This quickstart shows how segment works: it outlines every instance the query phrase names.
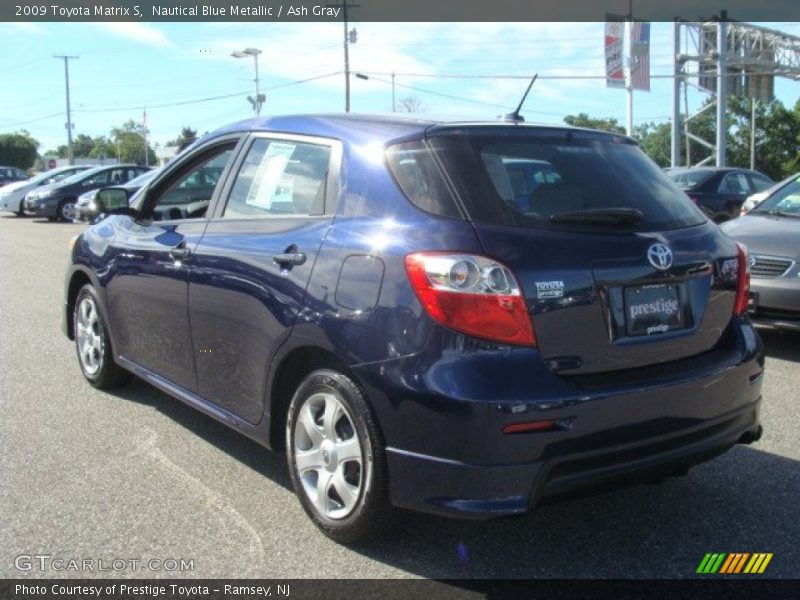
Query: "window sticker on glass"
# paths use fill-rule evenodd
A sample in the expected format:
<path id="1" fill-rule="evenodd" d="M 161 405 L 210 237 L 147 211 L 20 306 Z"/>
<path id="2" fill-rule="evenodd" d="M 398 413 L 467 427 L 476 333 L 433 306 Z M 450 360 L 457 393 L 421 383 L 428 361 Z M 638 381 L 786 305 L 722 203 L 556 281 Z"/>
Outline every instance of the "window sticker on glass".
<path id="1" fill-rule="evenodd" d="M 273 203 L 292 202 L 292 195 L 291 180 L 287 180 L 283 175 L 297 144 L 275 142 L 271 142 L 264 154 L 252 181 L 252 185 L 245 200 L 245 204 L 268 210 L 272 208 Z"/>

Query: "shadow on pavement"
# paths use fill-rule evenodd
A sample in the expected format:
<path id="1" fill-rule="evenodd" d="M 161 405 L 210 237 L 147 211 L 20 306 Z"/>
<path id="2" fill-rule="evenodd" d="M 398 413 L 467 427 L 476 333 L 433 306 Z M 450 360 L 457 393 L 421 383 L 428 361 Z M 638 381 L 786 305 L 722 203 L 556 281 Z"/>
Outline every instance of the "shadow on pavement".
<path id="1" fill-rule="evenodd" d="M 205 415 L 193 408 L 151 386 L 139 378 L 134 377 L 129 384 L 123 387 L 108 392 L 122 399 L 139 403 L 156 409 L 180 425 L 247 466 L 285 488 L 291 490 L 292 488 L 285 462 L 285 455 L 281 453 L 274 453 L 243 435 Z"/>
<path id="2" fill-rule="evenodd" d="M 424 578 L 682 578 L 695 576 L 696 569 L 706 552 L 774 552 L 766 576 L 798 578 L 800 566 L 800 519 L 796 519 L 796 500 L 800 484 L 800 462 L 741 445 L 723 456 L 691 470 L 688 476 L 655 486 L 645 485 L 542 507 L 523 517 L 483 522 L 465 522 L 405 512 L 401 524 L 392 535 L 357 550 L 371 558 Z"/>

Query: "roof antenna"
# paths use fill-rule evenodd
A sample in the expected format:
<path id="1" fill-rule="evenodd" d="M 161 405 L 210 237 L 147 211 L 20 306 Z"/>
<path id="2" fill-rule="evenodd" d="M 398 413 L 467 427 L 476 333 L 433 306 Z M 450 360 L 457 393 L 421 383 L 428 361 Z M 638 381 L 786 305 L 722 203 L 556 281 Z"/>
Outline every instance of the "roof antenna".
<path id="1" fill-rule="evenodd" d="M 538 73 L 533 76 L 533 77 L 529 85 L 518 106 L 514 112 L 501 116 L 502 121 L 507 122 L 511 122 L 518 123 L 526 121 L 520 114 L 523 105 L 532 87 L 538 76 Z"/>

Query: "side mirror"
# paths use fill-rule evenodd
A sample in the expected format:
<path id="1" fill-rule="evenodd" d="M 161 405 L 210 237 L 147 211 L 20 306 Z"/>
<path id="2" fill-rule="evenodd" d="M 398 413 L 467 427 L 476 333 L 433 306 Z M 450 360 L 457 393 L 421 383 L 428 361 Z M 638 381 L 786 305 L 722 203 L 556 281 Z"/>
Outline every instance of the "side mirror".
<path id="1" fill-rule="evenodd" d="M 96 196 L 95 201 L 98 206 L 99 212 L 110 212 L 122 208 L 128 208 L 129 202 L 129 198 L 128 191 L 123 188 L 105 188 L 98 191 Z"/>

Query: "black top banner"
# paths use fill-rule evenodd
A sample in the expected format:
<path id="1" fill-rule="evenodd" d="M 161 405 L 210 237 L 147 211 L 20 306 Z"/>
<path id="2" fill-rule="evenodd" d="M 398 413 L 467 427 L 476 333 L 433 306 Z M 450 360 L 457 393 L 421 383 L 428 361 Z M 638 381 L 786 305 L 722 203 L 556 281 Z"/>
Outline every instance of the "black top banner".
<path id="1" fill-rule="evenodd" d="M 797 0 L 764 0 L 756 3 L 751 0 L 633 0 L 435 0 L 109 0 L 3 0 L 0 4 L 0 21 L 152 21 L 231 21 L 235 22 L 258 21 L 272 22 L 325 21 L 343 20 L 346 12 L 349 20 L 365 22 L 481 22 L 604 21 L 608 13 L 626 15 L 632 10 L 635 18 L 649 21 L 704 20 L 720 16 L 722 10 L 727 12 L 722 18 L 740 21 L 799 21 L 800 14 Z"/>

